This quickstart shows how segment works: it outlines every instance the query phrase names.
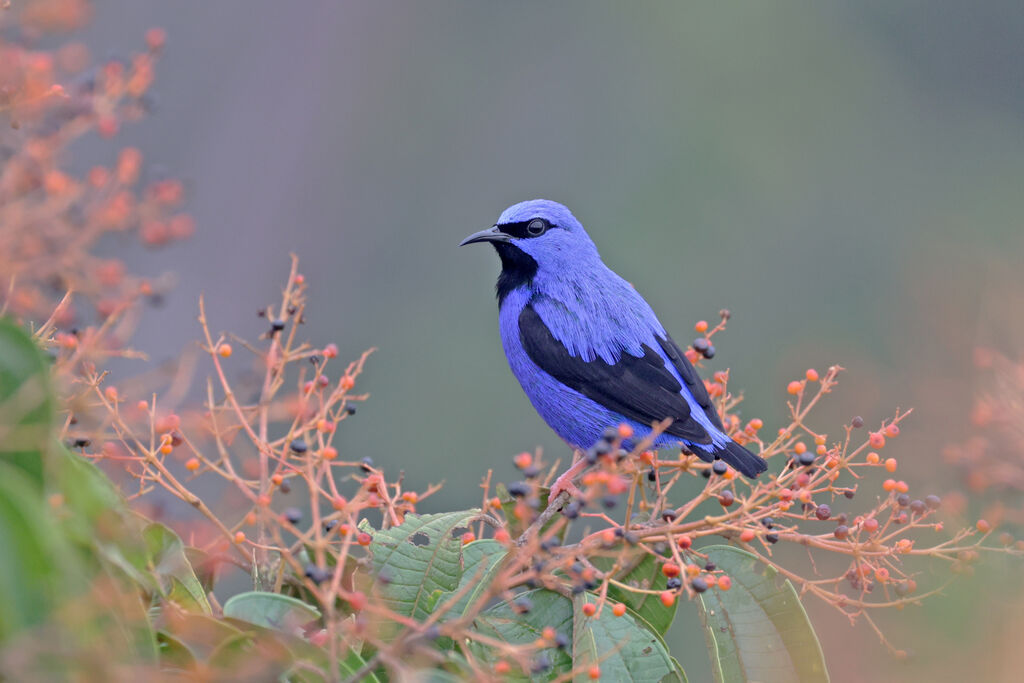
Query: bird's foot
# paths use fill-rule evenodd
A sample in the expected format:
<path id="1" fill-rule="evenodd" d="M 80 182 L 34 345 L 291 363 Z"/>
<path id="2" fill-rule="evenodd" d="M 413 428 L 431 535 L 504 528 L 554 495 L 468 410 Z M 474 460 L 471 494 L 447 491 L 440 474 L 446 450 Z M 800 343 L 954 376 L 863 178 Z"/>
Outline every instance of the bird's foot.
<path id="1" fill-rule="evenodd" d="M 573 481 L 588 465 L 585 459 L 581 458 L 571 467 L 556 479 L 550 487 L 548 500 L 553 501 L 562 493 L 568 493 L 570 498 L 582 497 L 582 493 Z"/>

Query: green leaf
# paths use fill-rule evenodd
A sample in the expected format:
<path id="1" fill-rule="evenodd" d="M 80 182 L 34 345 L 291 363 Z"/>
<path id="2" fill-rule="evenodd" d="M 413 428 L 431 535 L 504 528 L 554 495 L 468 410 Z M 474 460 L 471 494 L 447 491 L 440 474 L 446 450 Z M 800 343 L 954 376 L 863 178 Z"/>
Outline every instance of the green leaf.
<path id="1" fill-rule="evenodd" d="M 540 638 L 545 627 L 550 626 L 571 640 L 573 635 L 573 606 L 571 600 L 555 592 L 537 588 L 517 595 L 518 600 L 528 600 L 531 605 L 529 612 L 519 613 L 511 603 L 505 601 L 481 613 L 473 622 L 474 628 L 482 634 L 515 645 L 530 645 Z M 573 671 L 573 660 L 569 652 L 552 647 L 538 651 L 533 660 L 545 655 L 553 667 L 541 675 L 534 676 L 535 680 L 546 680 Z M 490 663 L 497 661 L 501 657 L 490 648 L 471 640 L 470 647 L 476 656 Z M 522 679 L 521 673 L 511 679 Z"/>
<path id="2" fill-rule="evenodd" d="M 185 554 L 185 546 L 177 534 L 164 525 L 157 523 L 151 523 L 142 531 L 147 551 L 146 561 L 149 569 L 158 580 L 162 594 L 166 597 L 180 602 L 184 608 L 205 613 L 212 613 L 204 590 Z"/>
<path id="3" fill-rule="evenodd" d="M 656 594 L 631 592 L 614 585 L 609 585 L 608 594 L 609 599 L 623 603 L 631 610 L 640 616 L 655 630 L 662 636 L 668 631 L 676 613 L 676 603 L 667 608 Z M 612 576 L 618 581 L 630 586 L 643 589 L 661 591 L 666 589 L 666 578 L 661 571 L 661 563 L 650 553 L 638 551 L 631 557 L 622 558 L 623 566 Z M 615 558 L 605 557 L 593 557 L 592 562 L 600 570 L 607 572 L 614 566 Z"/>
<path id="4" fill-rule="evenodd" d="M 476 604 L 481 595 L 485 593 L 495 574 L 500 568 L 502 559 L 507 555 L 508 551 L 504 545 L 492 539 L 481 539 L 468 544 L 462 548 L 464 568 L 460 582 L 455 590 L 441 594 L 436 604 L 443 605 L 458 593 L 466 591 L 458 601 L 447 610 L 445 618 L 455 618 L 463 616 L 469 608 Z M 432 604 L 431 613 L 436 608 Z"/>
<path id="5" fill-rule="evenodd" d="M 62 534 L 48 507 L 43 501 L 29 473 L 18 465 L 0 460 L 0 571 L 0 643 L 23 628 L 44 622 L 51 610 L 65 597 L 73 594 L 84 587 L 85 574 L 75 553 Z"/>
<path id="6" fill-rule="evenodd" d="M 321 615 L 318 609 L 298 599 L 279 594 L 253 591 L 235 595 L 223 605 L 224 616 L 242 620 L 265 627 L 279 630 L 289 633 L 294 633 L 308 623 L 320 619 Z"/>
<path id="7" fill-rule="evenodd" d="M 699 604 L 716 682 L 755 680 L 764 683 L 781 682 L 816 683 L 829 680 L 820 644 L 792 584 L 752 554 L 734 547 L 720 545 L 704 548 L 710 560 L 732 579 L 732 587 L 727 593 L 714 588 L 700 595 Z"/>
<path id="8" fill-rule="evenodd" d="M 619 681 L 682 681 L 662 639 L 634 614 L 628 612 L 620 617 L 615 617 L 607 604 L 596 617 L 586 617 L 581 610 L 587 602 L 597 603 L 597 597 L 589 593 L 581 593 L 574 597 L 572 611 L 574 616 L 573 635 L 573 660 L 576 671 L 574 681 L 588 681 L 588 669 L 595 664 L 601 668 L 601 679 Z"/>
<path id="9" fill-rule="evenodd" d="M 478 509 L 446 513 L 422 515 L 408 514 L 401 525 L 374 532 L 370 548 L 373 555 L 374 585 L 382 605 L 402 615 L 424 620 L 429 614 L 429 600 L 435 591 L 454 591 L 463 575 L 461 533 L 453 533 L 466 526 L 479 515 Z"/>
<path id="10" fill-rule="evenodd" d="M 42 489 L 44 469 L 43 461 L 45 453 L 51 448 L 55 422 L 55 400 L 50 389 L 49 366 L 32 337 L 23 329 L 9 320 L 0 318 L 0 461 L 16 465 L 27 477 L 26 482 L 38 491 Z"/>

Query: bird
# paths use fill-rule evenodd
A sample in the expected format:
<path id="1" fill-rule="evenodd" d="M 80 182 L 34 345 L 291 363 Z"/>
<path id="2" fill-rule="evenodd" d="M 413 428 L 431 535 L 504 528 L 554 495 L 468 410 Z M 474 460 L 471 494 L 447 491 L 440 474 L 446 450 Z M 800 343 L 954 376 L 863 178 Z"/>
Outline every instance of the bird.
<path id="1" fill-rule="evenodd" d="M 720 459 L 750 479 L 767 469 L 766 461 L 729 438 L 701 377 L 665 329 L 647 302 L 632 285 L 606 266 L 589 234 L 566 206 L 550 200 L 534 199 L 509 206 L 492 227 L 467 236 L 460 244 L 491 243 L 502 265 L 496 284 L 500 336 L 510 368 L 538 414 L 571 448 L 586 453 L 622 424 L 630 426 L 619 446 L 628 451 L 652 433 L 655 424 L 672 420 L 652 442 L 652 449 L 681 448 L 708 462 Z M 575 490 L 571 480 L 585 468 L 586 459 L 581 458 L 551 486 L 552 493 Z"/>

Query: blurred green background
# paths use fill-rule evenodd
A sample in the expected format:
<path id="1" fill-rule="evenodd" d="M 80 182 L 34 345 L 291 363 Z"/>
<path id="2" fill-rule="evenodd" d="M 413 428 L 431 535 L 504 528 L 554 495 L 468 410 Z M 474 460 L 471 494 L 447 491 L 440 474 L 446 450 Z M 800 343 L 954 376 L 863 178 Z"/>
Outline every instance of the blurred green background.
<path id="1" fill-rule="evenodd" d="M 1016 267 L 1024 253 L 1024 5 L 1018 1 L 813 3 L 405 2 L 315 3 L 102 1 L 83 38 L 100 57 L 137 48 L 146 27 L 164 26 L 170 38 L 158 71 L 156 115 L 119 136 L 187 183 L 199 233 L 183 246 L 139 255 L 149 268 L 173 270 L 180 278 L 165 307 L 149 315 L 136 343 L 158 360 L 174 357 L 197 336 L 196 299 L 205 292 L 213 326 L 254 338 L 265 328 L 254 312 L 274 298 L 294 251 L 312 288 L 307 331 L 314 343 L 338 342 L 344 359 L 379 346 L 359 387 L 374 394 L 339 436 L 343 457 L 371 456 L 390 473 L 401 469 L 414 489 L 444 478 L 447 487 L 427 508 L 475 505 L 486 468 L 512 479 L 511 455 L 539 446 L 563 460 L 569 454 L 531 408 L 506 366 L 498 337 L 493 287 L 498 262 L 489 249 L 455 247 L 464 235 L 492 224 L 503 207 L 526 198 L 545 197 L 566 203 L 589 230 L 608 264 L 638 287 L 679 342 L 691 338 L 693 323 L 727 306 L 735 314 L 710 369 L 732 368 L 733 387 L 746 390 L 745 416 L 761 416 L 773 430 L 785 414 L 784 384 L 808 368 L 840 363 L 851 371 L 818 424 L 833 431 L 854 413 L 876 422 L 898 406 L 918 408 L 895 451 L 912 475 L 939 491 L 955 483 L 937 467 L 939 446 L 965 437 L 971 384 L 970 350 L 977 342 L 1024 348 L 1017 312 L 999 308 L 1003 289 L 1024 286 Z M 836 681 L 971 674 L 997 681 L 1014 672 L 1015 646 L 991 647 L 1020 603 L 978 586 L 1019 571 L 996 564 L 988 580 L 968 582 L 973 596 L 889 618 L 893 643 L 918 655 L 894 665 L 866 626 L 851 627 L 828 609 L 812 607 Z M 709 678 L 704 649 L 682 612 L 671 647 L 697 682 Z M 112 162 L 114 151 L 106 142 L 86 141 L 74 163 Z"/>

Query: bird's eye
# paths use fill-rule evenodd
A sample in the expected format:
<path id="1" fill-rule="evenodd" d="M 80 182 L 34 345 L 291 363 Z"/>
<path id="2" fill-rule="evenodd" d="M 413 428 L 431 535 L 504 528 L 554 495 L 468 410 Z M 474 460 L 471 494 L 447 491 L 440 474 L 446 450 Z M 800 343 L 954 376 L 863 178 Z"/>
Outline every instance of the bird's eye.
<path id="1" fill-rule="evenodd" d="M 545 219 L 537 218 L 530 221 L 527 226 L 527 231 L 530 236 L 535 237 L 541 235 L 549 228 L 549 224 Z"/>

